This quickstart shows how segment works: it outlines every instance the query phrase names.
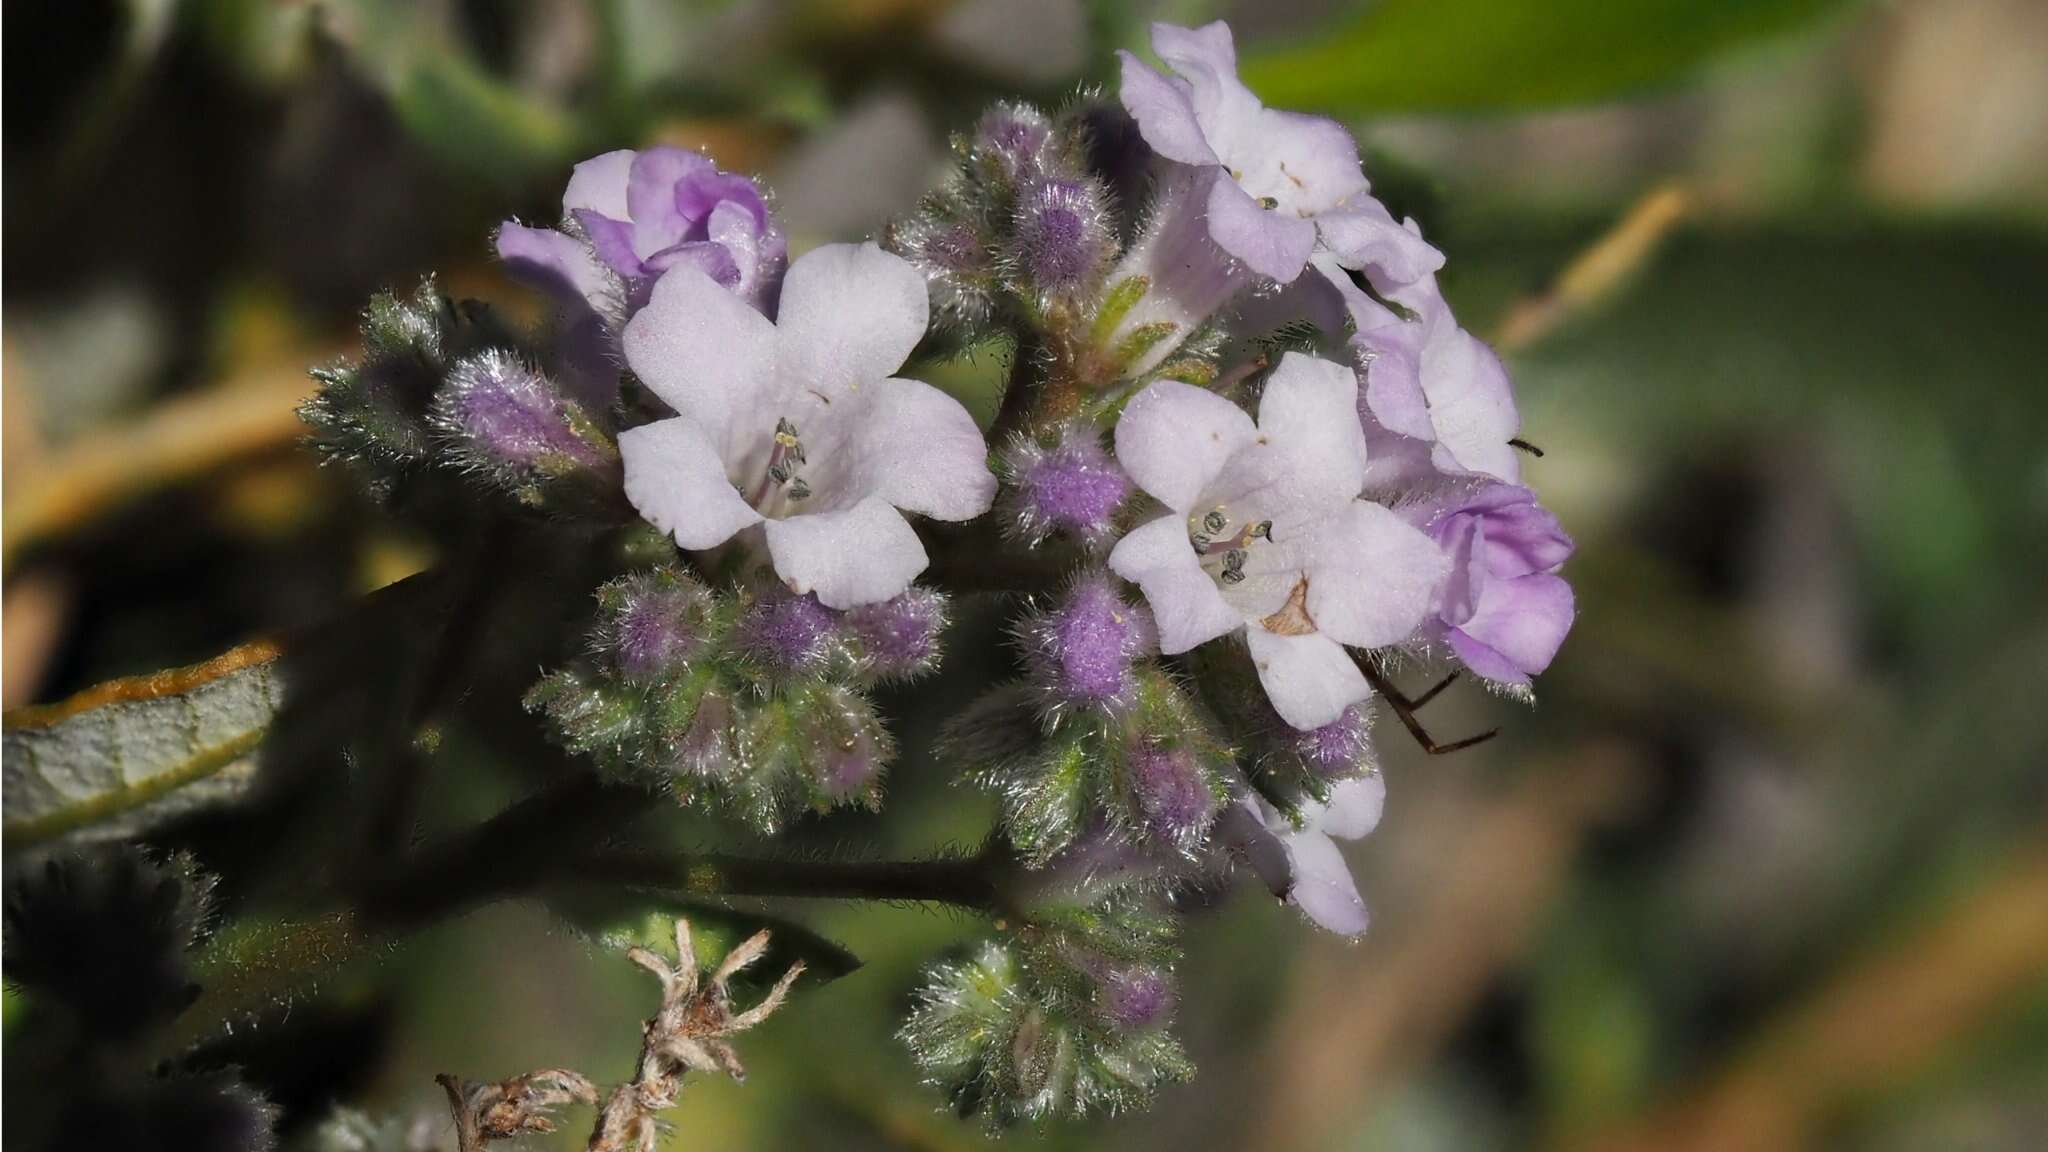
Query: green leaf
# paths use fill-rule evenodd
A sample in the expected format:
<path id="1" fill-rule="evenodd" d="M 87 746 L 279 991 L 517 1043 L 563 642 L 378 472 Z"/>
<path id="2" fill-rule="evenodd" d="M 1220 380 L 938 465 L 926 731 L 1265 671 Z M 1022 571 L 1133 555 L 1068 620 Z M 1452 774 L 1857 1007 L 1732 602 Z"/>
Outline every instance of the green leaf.
<path id="1" fill-rule="evenodd" d="M 9 852 L 64 838 L 79 840 L 129 836 L 171 817 L 236 799 L 245 792 L 256 771 L 255 752 L 281 702 L 284 689 L 275 646 L 260 643 L 243 646 L 203 664 L 105 683 L 60 703 L 8 713 L 4 724 L 4 834 Z"/>
<path id="2" fill-rule="evenodd" d="M 1247 84 L 1271 105 L 1349 114 L 1391 111 L 1474 111 L 1591 102 L 1680 81 L 1721 53 L 1802 30 L 1848 6 L 1843 0 L 1631 0 L 1378 0 L 1340 26 L 1296 45 L 1249 52 L 1240 70 Z"/>

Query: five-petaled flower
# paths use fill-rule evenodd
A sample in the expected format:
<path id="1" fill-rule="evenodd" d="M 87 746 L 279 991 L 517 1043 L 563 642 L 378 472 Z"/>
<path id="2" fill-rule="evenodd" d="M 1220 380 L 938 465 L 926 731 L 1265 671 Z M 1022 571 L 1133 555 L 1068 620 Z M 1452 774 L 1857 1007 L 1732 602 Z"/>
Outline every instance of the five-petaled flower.
<path id="1" fill-rule="evenodd" d="M 1194 30 L 1160 23 L 1152 26 L 1153 49 L 1176 75 L 1165 76 L 1122 51 L 1121 98 L 1155 153 L 1212 177 L 1205 199 L 1209 232 L 1216 244 L 1256 273 L 1284 283 L 1297 278 L 1320 243 L 1348 267 L 1379 264 L 1411 279 L 1442 266 L 1443 256 L 1401 225 L 1370 194 L 1354 141 L 1341 125 L 1329 119 L 1266 108 L 1236 76 L 1236 58 L 1231 30 L 1221 21 Z"/>
<path id="2" fill-rule="evenodd" d="M 838 610 L 886 600 L 904 591 L 928 563 L 924 547 L 899 510 L 951 521 L 969 520 L 988 510 L 997 491 L 981 432 L 960 403 L 924 382 L 891 377 L 922 337 L 929 317 L 925 279 L 905 261 L 871 244 L 823 246 L 799 259 L 787 272 L 777 321 L 772 322 L 695 267 L 679 266 L 665 274 L 624 333 L 625 356 L 639 378 L 678 414 L 620 435 L 627 496 L 638 511 L 687 550 L 709 549 L 759 524 L 776 573 L 793 590 Z"/>
<path id="3" fill-rule="evenodd" d="M 1369 685 L 1343 646 L 1376 647 L 1404 642 L 1422 622 L 1447 565 L 1432 541 L 1385 506 L 1358 499 L 1366 466 L 1366 444 L 1355 413 L 1356 383 L 1351 370 L 1325 360 L 1289 352 L 1266 384 L 1257 424 L 1233 403 L 1213 393 L 1168 380 L 1153 384 L 1130 403 L 1115 431 L 1117 457 L 1134 481 L 1171 511 L 1129 533 L 1109 555 L 1110 568 L 1140 586 L 1155 615 L 1162 652 L 1172 655 L 1243 628 L 1258 675 L 1278 714 L 1296 729 L 1318 729 L 1370 694 Z"/>

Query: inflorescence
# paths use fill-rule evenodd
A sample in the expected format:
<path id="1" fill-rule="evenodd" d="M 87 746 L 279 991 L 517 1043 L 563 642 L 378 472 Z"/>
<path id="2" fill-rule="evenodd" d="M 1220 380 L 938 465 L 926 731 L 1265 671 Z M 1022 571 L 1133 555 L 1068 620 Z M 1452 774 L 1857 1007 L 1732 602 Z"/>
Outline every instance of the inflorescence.
<path id="1" fill-rule="evenodd" d="M 871 690 L 933 670 L 952 608 L 1008 613 L 1017 671 L 945 725 L 938 756 L 1000 801 L 1002 843 L 1027 882 L 1010 886 L 995 937 L 929 973 L 902 1037 L 959 1107 L 1005 1121 L 1128 1107 L 1192 1069 L 1171 1035 L 1177 894 L 1242 867 L 1326 929 L 1362 932 L 1367 912 L 1335 844 L 1370 832 L 1386 794 L 1372 740 L 1376 694 L 1413 728 L 1416 701 L 1383 692 L 1389 666 L 1434 667 L 1525 699 L 1571 627 L 1570 539 L 1521 480 L 1518 413 L 1502 362 L 1455 319 L 1436 281 L 1445 256 L 1374 197 L 1350 135 L 1333 121 L 1265 108 L 1238 80 L 1228 27 L 1153 29 L 1160 70 L 1124 52 L 1118 99 L 1088 93 L 1056 111 L 999 103 L 958 141 L 952 174 L 877 243 L 824 245 L 792 259 L 765 188 L 682 148 L 607 153 L 577 166 L 551 227 L 506 223 L 495 239 L 508 268 L 550 293 L 552 316 L 532 333 L 424 287 L 414 298 L 380 297 L 364 316 L 365 358 L 327 371 L 305 413 L 319 448 L 396 506 L 438 516 L 480 489 L 620 543 L 617 576 L 598 590 L 586 648 L 542 677 L 525 699 L 562 745 L 600 768 L 772 833 L 810 812 L 878 804 L 895 741 Z M 993 343 L 1012 349 L 1012 374 L 991 427 L 917 374 L 951 349 Z"/>

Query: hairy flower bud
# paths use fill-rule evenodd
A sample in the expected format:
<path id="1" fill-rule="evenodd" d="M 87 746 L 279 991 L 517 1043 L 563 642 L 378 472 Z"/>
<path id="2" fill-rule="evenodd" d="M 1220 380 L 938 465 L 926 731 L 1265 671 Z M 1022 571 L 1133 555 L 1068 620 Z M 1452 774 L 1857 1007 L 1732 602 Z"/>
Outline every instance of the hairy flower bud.
<path id="1" fill-rule="evenodd" d="M 1200 844 L 1221 804 L 1200 764 L 1187 749 L 1141 745 L 1127 754 L 1131 785 L 1148 837 L 1184 852 L 1191 852 Z"/>
<path id="2" fill-rule="evenodd" d="M 1104 1021 L 1121 1030 L 1139 1030 L 1159 1025 L 1170 1015 L 1174 1002 L 1173 982 L 1170 973 L 1159 967 L 1144 964 L 1109 965 L 1097 975 L 1094 1003 L 1095 1010 Z"/>
<path id="3" fill-rule="evenodd" d="M 843 617 L 844 628 L 857 647 L 868 676 L 886 680 L 911 679 L 935 668 L 940 654 L 940 639 L 946 624 L 947 598 L 940 592 L 915 586 L 893 599 L 852 609 Z"/>
<path id="4" fill-rule="evenodd" d="M 797 595 L 772 585 L 742 614 L 736 626 L 734 638 L 738 650 L 757 665 L 773 673 L 803 675 L 819 674 L 830 664 L 837 652 L 839 614 L 821 604 L 813 594 Z"/>
<path id="5" fill-rule="evenodd" d="M 987 322 L 994 310 L 997 285 L 998 241 L 983 209 L 967 200 L 964 192 L 955 191 L 930 195 L 916 214 L 891 224 L 886 246 L 916 267 L 926 277 L 935 319 L 973 329 Z"/>
<path id="6" fill-rule="evenodd" d="M 1100 186 L 1089 178 L 1043 179 L 1027 186 L 1018 194 L 1015 219 L 1014 267 L 1023 287 L 1042 298 L 1092 295 L 1115 252 L 1115 227 Z"/>
<path id="7" fill-rule="evenodd" d="M 1131 483 L 1103 445 L 1100 434 L 1091 423 L 1076 423 L 1058 428 L 1048 438 L 1027 433 L 1016 436 L 1002 453 L 1003 507 L 1010 528 L 1027 544 L 1036 545 L 1055 533 L 1065 533 L 1091 549 L 1107 543 L 1115 532 L 1115 516 L 1131 492 Z"/>
<path id="8" fill-rule="evenodd" d="M 973 155 L 985 165 L 991 175 L 1014 184 L 1036 175 L 1044 164 L 1053 133 L 1051 122 L 1043 113 L 1030 105 L 1005 102 L 990 107 L 977 124 L 970 146 Z"/>
<path id="9" fill-rule="evenodd" d="M 563 394 L 556 384 L 511 350 L 493 348 L 464 359 L 452 367 L 434 403 L 433 424 L 452 442 L 455 454 L 464 466 L 507 488 L 520 488 L 578 471 L 600 469 L 616 462 L 616 449 L 578 404 Z"/>
<path id="10" fill-rule="evenodd" d="M 1132 666 L 1153 652 L 1156 640 L 1149 612 L 1125 602 L 1105 576 L 1095 574 L 1081 578 L 1054 609 L 1029 617 L 1020 625 L 1034 682 L 1055 710 L 1070 707 L 1114 707 L 1127 701 L 1134 688 Z"/>
<path id="11" fill-rule="evenodd" d="M 649 682 L 673 673 L 705 651 L 715 626 L 713 597 L 701 584 L 676 569 L 664 568 L 618 580 L 600 590 L 599 601 L 609 618 L 597 637 L 598 647 L 607 651 L 621 674 L 633 682 Z"/>

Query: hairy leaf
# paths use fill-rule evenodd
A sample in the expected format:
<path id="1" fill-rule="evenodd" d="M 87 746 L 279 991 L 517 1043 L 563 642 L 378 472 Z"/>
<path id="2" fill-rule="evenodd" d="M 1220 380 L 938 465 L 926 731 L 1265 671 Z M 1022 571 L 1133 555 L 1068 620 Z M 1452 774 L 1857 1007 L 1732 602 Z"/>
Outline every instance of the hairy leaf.
<path id="1" fill-rule="evenodd" d="M 197 665 L 104 683 L 62 702 L 7 713 L 4 738 L 4 834 L 9 852 L 61 839 L 83 840 L 130 836 L 167 818 L 241 797 L 255 774 L 255 753 L 283 697 L 276 646 L 259 641 Z"/>

